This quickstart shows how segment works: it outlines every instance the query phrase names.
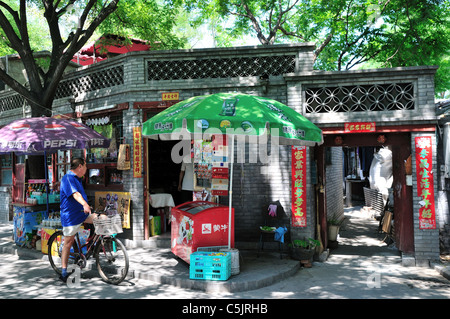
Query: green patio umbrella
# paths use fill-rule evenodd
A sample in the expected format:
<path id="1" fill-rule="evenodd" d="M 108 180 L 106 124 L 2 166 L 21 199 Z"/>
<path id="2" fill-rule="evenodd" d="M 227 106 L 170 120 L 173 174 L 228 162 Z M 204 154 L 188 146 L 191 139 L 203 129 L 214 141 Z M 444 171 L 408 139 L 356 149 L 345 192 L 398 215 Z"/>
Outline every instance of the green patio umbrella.
<path id="1" fill-rule="evenodd" d="M 229 225 L 231 230 L 231 213 L 233 168 L 232 163 L 234 156 L 234 138 L 239 135 L 252 136 L 259 136 L 271 134 L 273 138 L 278 138 L 279 145 L 297 145 L 312 146 L 323 143 L 322 131 L 315 125 L 296 111 L 278 101 L 262 97 L 238 93 L 219 93 L 210 95 L 196 96 L 180 102 L 155 115 L 143 124 L 142 135 L 148 138 L 165 140 L 188 139 L 202 139 L 204 133 L 215 134 L 224 134 L 231 137 L 230 189 L 229 194 Z M 229 231 L 229 249 L 230 245 L 231 231 Z M 253 139 L 249 139 L 249 142 L 258 142 Z"/>
<path id="2" fill-rule="evenodd" d="M 168 108 L 150 119 L 143 124 L 143 136 L 149 138 L 167 140 L 179 139 L 179 133 L 184 133 L 189 135 L 200 134 L 212 129 L 220 130 L 222 134 L 233 135 L 256 135 L 260 136 L 268 133 L 278 136 L 280 145 L 299 145 L 312 146 L 323 143 L 321 130 L 306 118 L 291 108 L 277 101 L 262 97 L 238 93 L 220 93 L 211 95 L 197 96 L 180 102 Z"/>

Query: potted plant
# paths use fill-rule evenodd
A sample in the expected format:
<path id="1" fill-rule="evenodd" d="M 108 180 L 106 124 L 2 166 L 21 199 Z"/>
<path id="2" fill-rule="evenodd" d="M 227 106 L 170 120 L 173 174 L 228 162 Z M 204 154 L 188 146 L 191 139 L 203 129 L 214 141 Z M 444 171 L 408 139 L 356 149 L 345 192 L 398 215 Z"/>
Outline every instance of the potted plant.
<path id="1" fill-rule="evenodd" d="M 302 261 L 305 260 L 312 260 L 312 258 L 315 252 L 315 248 L 320 245 L 320 241 L 310 238 L 302 240 L 293 240 L 291 244 L 288 246 L 290 246 L 290 250 L 291 256 L 293 259 Z"/>
<path id="2" fill-rule="evenodd" d="M 328 240 L 331 241 L 337 241 L 337 238 L 342 221 L 341 223 L 341 221 L 337 219 L 336 215 L 332 215 L 334 216 L 332 218 L 327 220 L 328 230 Z"/>

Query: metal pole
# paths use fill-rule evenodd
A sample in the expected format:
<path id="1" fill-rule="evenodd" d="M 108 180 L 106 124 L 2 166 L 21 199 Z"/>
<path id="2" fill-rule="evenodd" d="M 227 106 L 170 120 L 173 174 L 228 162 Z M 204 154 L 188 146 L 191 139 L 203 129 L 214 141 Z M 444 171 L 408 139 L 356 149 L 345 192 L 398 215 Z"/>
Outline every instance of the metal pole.
<path id="1" fill-rule="evenodd" d="M 228 229 L 229 227 L 228 238 L 228 249 L 231 249 L 231 230 L 232 224 L 231 226 L 232 220 L 232 196 L 233 176 L 233 172 L 234 152 L 234 135 L 230 135 L 231 141 L 231 147 L 230 168 L 230 176 L 229 197 L 229 222 Z"/>
<path id="2" fill-rule="evenodd" d="M 45 184 L 46 194 L 46 198 L 47 214 L 49 214 L 49 187 L 48 172 L 47 157 L 47 153 L 48 152 L 44 151 L 44 155 L 45 173 Z"/>

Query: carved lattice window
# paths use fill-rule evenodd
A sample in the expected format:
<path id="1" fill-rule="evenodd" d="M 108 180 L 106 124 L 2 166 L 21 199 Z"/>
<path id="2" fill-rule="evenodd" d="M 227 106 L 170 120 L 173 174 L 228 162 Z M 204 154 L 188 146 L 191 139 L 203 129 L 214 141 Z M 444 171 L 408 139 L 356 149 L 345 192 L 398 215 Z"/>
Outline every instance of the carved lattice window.
<path id="1" fill-rule="evenodd" d="M 23 96 L 22 96 L 18 94 L 12 94 L 14 95 L 7 96 L 0 99 L 0 113 L 7 110 L 11 110 L 23 107 L 24 106 L 26 102 Z"/>
<path id="2" fill-rule="evenodd" d="M 319 113 L 350 112 L 383 111 L 408 110 L 413 110 L 415 106 L 414 84 L 410 83 L 393 83 L 391 84 L 382 84 L 332 87 L 309 88 L 305 90 L 306 104 L 306 113 Z"/>
<path id="3" fill-rule="evenodd" d="M 148 80 L 167 80 L 190 79 L 223 78 L 258 76 L 266 76 L 270 75 L 274 76 L 295 72 L 295 55 L 287 55 L 285 56 L 247 57 L 225 58 L 216 58 L 197 60 L 154 60 L 148 61 Z"/>
<path id="4" fill-rule="evenodd" d="M 56 94 L 56 99 L 71 96 L 75 97 L 83 93 L 114 86 L 124 84 L 124 71 L 123 66 L 117 66 L 108 69 L 104 69 L 98 72 L 93 73 L 76 78 L 63 81 L 59 84 Z"/>

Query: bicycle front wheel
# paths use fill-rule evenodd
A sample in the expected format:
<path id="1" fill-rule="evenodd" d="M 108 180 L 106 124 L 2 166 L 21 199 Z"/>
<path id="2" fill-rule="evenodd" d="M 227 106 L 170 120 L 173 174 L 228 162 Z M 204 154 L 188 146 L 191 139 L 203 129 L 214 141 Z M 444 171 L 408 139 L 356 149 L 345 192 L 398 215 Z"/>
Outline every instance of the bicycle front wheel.
<path id="1" fill-rule="evenodd" d="M 62 275 L 62 267 L 61 260 L 62 248 L 64 244 L 64 236 L 62 231 L 57 231 L 52 234 L 48 241 L 48 253 L 47 251 L 49 261 L 52 267 L 58 275 Z M 75 241 L 74 241 L 70 254 L 68 262 L 68 266 L 70 265 L 74 265 L 78 262 L 79 256 L 78 249 Z"/>
<path id="2" fill-rule="evenodd" d="M 121 241 L 113 237 L 102 237 L 98 242 L 95 251 L 95 255 L 97 263 L 97 267 L 100 275 L 106 282 L 117 285 L 124 280 L 128 273 L 129 264 L 129 260 L 127 252 Z"/>

